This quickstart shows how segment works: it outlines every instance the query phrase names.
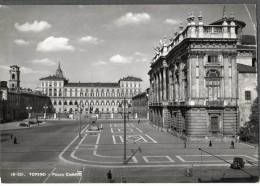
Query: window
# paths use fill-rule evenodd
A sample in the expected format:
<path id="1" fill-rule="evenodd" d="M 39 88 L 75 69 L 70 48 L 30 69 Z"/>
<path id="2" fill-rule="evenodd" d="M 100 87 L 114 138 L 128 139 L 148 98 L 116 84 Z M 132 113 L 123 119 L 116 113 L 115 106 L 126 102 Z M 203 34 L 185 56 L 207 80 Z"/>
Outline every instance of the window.
<path id="1" fill-rule="evenodd" d="M 256 58 L 252 58 L 252 67 L 256 67 Z"/>
<path id="2" fill-rule="evenodd" d="M 245 91 L 245 100 L 251 100 L 251 91 Z"/>
<path id="3" fill-rule="evenodd" d="M 218 99 L 220 96 L 220 80 L 221 80 L 219 71 L 215 69 L 211 69 L 207 72 L 206 77 L 206 84 L 208 91 L 208 97 L 209 101 L 213 101 Z"/>
<path id="4" fill-rule="evenodd" d="M 69 105 L 72 105 L 73 104 L 71 100 L 69 103 Z"/>
<path id="5" fill-rule="evenodd" d="M 218 56 L 216 55 L 209 55 L 208 58 L 208 63 L 217 63 L 218 61 Z"/>
<path id="6" fill-rule="evenodd" d="M 57 105 L 56 101 L 55 100 L 53 104 L 56 105 Z"/>
<path id="7" fill-rule="evenodd" d="M 61 105 L 62 105 L 61 101 L 59 101 L 58 104 Z"/>
<path id="8" fill-rule="evenodd" d="M 67 101 L 64 101 L 64 105 L 67 105 Z"/>
<path id="9" fill-rule="evenodd" d="M 15 80 L 15 74 L 12 74 L 12 80 Z"/>

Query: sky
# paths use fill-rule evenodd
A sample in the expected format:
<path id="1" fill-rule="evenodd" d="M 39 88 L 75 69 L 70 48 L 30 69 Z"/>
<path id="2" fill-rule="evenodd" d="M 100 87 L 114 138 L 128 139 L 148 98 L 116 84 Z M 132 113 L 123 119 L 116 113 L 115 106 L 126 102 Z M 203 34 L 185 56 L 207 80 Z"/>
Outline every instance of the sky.
<path id="1" fill-rule="evenodd" d="M 186 26 L 188 14 L 192 11 L 197 18 L 201 10 L 204 24 L 208 24 L 222 17 L 224 5 L 205 5 L 198 4 L 194 5 L 69 5 L 0 5 L 0 81 L 9 81 L 9 65 L 17 65 L 21 67 L 21 86 L 25 88 L 30 88 L 34 89 L 38 87 L 40 83 L 39 79 L 55 73 L 59 61 L 66 78 L 71 82 L 116 82 L 121 78 L 129 75 L 141 78 L 143 80 L 142 85 L 143 90 L 149 87 L 149 78 L 148 73 L 151 61 L 155 54 L 154 47 L 158 46 L 160 41 L 164 36 L 173 37 L 181 22 Z M 255 35 L 256 17 L 256 10 L 254 5 L 234 5 L 230 4 L 225 6 L 227 17 L 232 11 L 237 19 L 243 21 L 247 24 L 243 34 Z"/>

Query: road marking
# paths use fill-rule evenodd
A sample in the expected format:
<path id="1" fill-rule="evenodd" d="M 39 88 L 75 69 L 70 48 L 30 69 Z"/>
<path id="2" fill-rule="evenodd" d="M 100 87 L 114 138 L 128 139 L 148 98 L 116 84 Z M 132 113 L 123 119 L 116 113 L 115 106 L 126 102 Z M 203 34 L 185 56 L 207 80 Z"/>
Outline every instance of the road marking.
<path id="1" fill-rule="evenodd" d="M 111 133 L 114 133 L 113 128 L 109 128 L 111 129 Z"/>
<path id="2" fill-rule="evenodd" d="M 254 156 L 254 157 L 258 158 L 258 155 L 257 154 L 252 156 Z"/>
<path id="3" fill-rule="evenodd" d="M 142 156 L 145 162 L 148 163 L 163 163 L 176 162 L 168 156 Z M 168 160 L 164 161 L 150 161 L 149 158 L 165 158 Z"/>
<path id="4" fill-rule="evenodd" d="M 113 143 L 116 144 L 117 144 L 116 141 L 115 137 L 116 136 L 112 135 Z"/>
<path id="5" fill-rule="evenodd" d="M 83 167 L 81 176 L 78 183 L 82 183 L 81 182 L 85 168 L 86 167 Z"/>
<path id="6" fill-rule="evenodd" d="M 142 133 L 144 132 L 140 129 L 136 127 L 135 128 L 141 133 Z"/>
<path id="7" fill-rule="evenodd" d="M 79 138 L 77 134 L 77 136 L 63 149 L 63 151 L 59 154 L 58 158 L 59 156 L 59 160 L 60 158 L 61 160 L 67 162 L 71 162 L 69 161 L 64 158 L 63 159 L 63 154 L 67 151 L 74 142 Z M 88 129 L 86 128 L 90 125 L 88 125 L 82 130 Z"/>
<path id="8" fill-rule="evenodd" d="M 53 168 L 52 171 L 51 171 L 43 182 L 44 183 L 46 183 L 49 178 L 51 175 L 56 169 L 57 168 Z"/>
<path id="9" fill-rule="evenodd" d="M 97 137 L 96 144 L 96 145 L 99 144 L 100 138 L 100 132 Z"/>
<path id="10" fill-rule="evenodd" d="M 222 162 L 222 160 L 219 160 L 215 157 L 214 158 L 217 160 L 202 160 L 204 159 L 197 161 L 199 160 L 195 160 L 187 161 L 185 160 L 179 156 L 175 156 L 179 159 L 184 162 L 202 162 L 200 161 L 207 162 Z M 256 161 L 258 160 L 250 156 L 246 155 L 217 155 L 215 156 L 223 157 L 242 157 L 250 159 L 254 161 Z M 212 155 L 183 155 L 181 156 L 192 157 L 213 157 Z M 226 161 L 233 162 L 233 159 L 228 159 L 230 160 L 226 160 Z"/>
<path id="11" fill-rule="evenodd" d="M 177 155 L 176 158 L 178 158 L 180 161 L 185 162 L 186 162 L 181 156 Z"/>
<path id="12" fill-rule="evenodd" d="M 144 135 L 146 136 L 150 139 L 155 143 L 159 143 L 147 134 Z"/>

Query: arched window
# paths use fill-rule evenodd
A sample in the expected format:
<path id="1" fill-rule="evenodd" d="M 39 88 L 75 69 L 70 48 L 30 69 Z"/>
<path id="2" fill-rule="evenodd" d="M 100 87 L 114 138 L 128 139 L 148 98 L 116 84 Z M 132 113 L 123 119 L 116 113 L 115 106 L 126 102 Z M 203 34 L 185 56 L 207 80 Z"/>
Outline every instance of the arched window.
<path id="1" fill-rule="evenodd" d="M 74 105 L 78 105 L 78 102 L 76 101 L 75 100 Z"/>
<path id="2" fill-rule="evenodd" d="M 67 101 L 64 101 L 64 105 L 67 105 Z"/>
<path id="3" fill-rule="evenodd" d="M 217 100 L 217 99 L 221 97 L 220 92 L 221 82 L 220 84 L 221 80 L 221 79 L 219 71 L 215 69 L 211 69 L 207 71 L 206 76 L 206 84 L 208 91 L 208 100 L 211 101 Z"/>
<path id="4" fill-rule="evenodd" d="M 71 102 L 70 100 L 69 105 L 73 105 L 72 100 Z"/>
<path id="5" fill-rule="evenodd" d="M 57 105 L 57 102 L 55 100 L 53 104 L 56 105 Z"/>
<path id="6" fill-rule="evenodd" d="M 58 104 L 61 105 L 62 105 L 61 101 L 59 101 Z"/>

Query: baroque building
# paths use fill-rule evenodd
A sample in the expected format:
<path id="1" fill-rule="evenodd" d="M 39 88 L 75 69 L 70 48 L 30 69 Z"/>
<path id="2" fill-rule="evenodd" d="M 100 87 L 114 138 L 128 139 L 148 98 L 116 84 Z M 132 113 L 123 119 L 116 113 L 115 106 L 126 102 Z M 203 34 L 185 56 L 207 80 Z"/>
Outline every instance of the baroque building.
<path id="1" fill-rule="evenodd" d="M 10 66 L 9 75 L 10 75 L 9 84 L 5 81 L 0 81 L 0 123 L 11 121 L 24 119 L 28 118 L 28 110 L 25 108 L 29 106 L 33 109 L 29 111 L 33 117 L 38 116 L 42 117 L 44 112 L 45 112 L 43 107 L 46 106 L 49 108 L 45 111 L 48 113 L 52 113 L 53 109 L 51 101 L 49 97 L 44 95 L 40 92 L 36 91 L 32 91 L 31 89 L 27 89 L 20 87 L 20 67 L 16 65 Z"/>
<path id="2" fill-rule="evenodd" d="M 212 137 L 235 136 L 239 128 L 239 102 L 238 71 L 237 63 L 245 60 L 240 57 L 241 51 L 246 48 L 241 46 L 242 34 L 242 30 L 245 26 L 244 22 L 236 20 L 232 14 L 229 18 L 224 14 L 222 19 L 208 25 L 204 25 L 202 16 L 198 15 L 198 23 L 195 22 L 195 17 L 192 13 L 187 19 L 188 23 L 186 29 L 180 24 L 179 32 L 175 33 L 175 38 L 168 40 L 165 38 L 160 42 L 161 46 L 156 48 L 156 54 L 151 64 L 151 68 L 149 72 L 150 80 L 149 109 L 149 116 L 152 123 L 168 130 L 171 130 L 178 135 L 183 135 L 190 138 L 203 137 Z M 252 57 L 245 59 L 252 61 Z"/>
<path id="3" fill-rule="evenodd" d="M 141 79 L 136 77 L 129 76 L 121 79 L 117 82 L 111 82 L 107 83 L 95 82 L 84 83 L 80 82 L 70 82 L 64 77 L 63 72 L 59 64 L 55 74 L 50 76 L 41 78 L 41 84 L 40 86 L 42 93 L 50 97 L 53 105 L 55 109 L 56 113 L 73 113 L 78 110 L 80 103 L 84 106 L 83 112 L 88 113 L 117 113 L 119 104 L 121 104 L 124 97 L 130 105 L 132 97 L 140 93 L 141 91 Z"/>

